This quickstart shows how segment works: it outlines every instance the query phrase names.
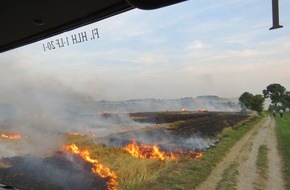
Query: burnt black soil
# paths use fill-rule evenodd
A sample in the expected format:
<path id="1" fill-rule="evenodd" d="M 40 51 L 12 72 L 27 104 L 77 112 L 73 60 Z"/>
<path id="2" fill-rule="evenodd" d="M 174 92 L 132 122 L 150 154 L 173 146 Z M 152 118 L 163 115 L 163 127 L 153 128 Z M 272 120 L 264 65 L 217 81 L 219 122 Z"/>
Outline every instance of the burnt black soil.
<path id="1" fill-rule="evenodd" d="M 123 146 L 135 139 L 137 142 L 149 144 L 156 144 L 165 150 L 169 150 L 181 148 L 185 150 L 194 148 L 195 149 L 201 149 L 208 148 L 218 142 L 216 135 L 222 131 L 226 127 L 232 127 L 239 122 L 249 117 L 249 115 L 238 112 L 144 112 L 140 113 L 131 113 L 130 116 L 136 122 L 148 124 L 148 127 L 119 133 L 97 139 L 96 141 L 107 146 Z M 189 139 L 195 139 L 195 141 L 185 141 Z"/>
<path id="2" fill-rule="evenodd" d="M 102 179 L 91 173 L 91 166 L 85 163 L 80 159 L 76 157 L 70 155 L 70 160 L 67 156 L 61 155 L 56 155 L 48 158 L 43 158 L 28 156 L 18 157 L 4 158 L 0 159 L 0 163 L 1 162 L 9 163 L 10 167 L 0 169 L 0 183 L 8 185 L 21 190 L 102 190 L 106 189 L 106 182 Z"/>
<path id="3" fill-rule="evenodd" d="M 141 123 L 149 123 L 158 124 L 169 123 L 178 121 L 191 119 L 205 117 L 210 115 L 214 115 L 217 113 L 213 112 L 138 112 L 136 113 L 130 113 L 130 117 L 134 120 Z"/>
<path id="4" fill-rule="evenodd" d="M 137 122 L 146 123 L 161 124 L 166 123 L 170 126 L 165 129 L 171 133 L 171 134 L 186 137 L 190 136 L 197 133 L 203 136 L 207 136 L 212 137 L 219 133 L 226 127 L 233 127 L 237 123 L 249 117 L 249 115 L 238 112 L 150 112 L 146 113 L 133 113 L 129 115 Z"/>
<path id="5" fill-rule="evenodd" d="M 203 117 L 197 118 L 189 119 L 184 122 L 176 123 L 178 124 L 173 124 L 172 127 L 168 128 L 168 129 L 172 134 L 176 135 L 180 135 L 186 137 L 190 136 L 191 134 L 198 133 L 202 134 L 203 136 L 207 136 L 212 137 L 219 133 L 226 127 L 232 127 L 237 123 L 249 117 L 249 115 L 239 114 L 232 114 L 234 113 L 229 114 L 219 113 L 220 114 L 207 115 Z"/>

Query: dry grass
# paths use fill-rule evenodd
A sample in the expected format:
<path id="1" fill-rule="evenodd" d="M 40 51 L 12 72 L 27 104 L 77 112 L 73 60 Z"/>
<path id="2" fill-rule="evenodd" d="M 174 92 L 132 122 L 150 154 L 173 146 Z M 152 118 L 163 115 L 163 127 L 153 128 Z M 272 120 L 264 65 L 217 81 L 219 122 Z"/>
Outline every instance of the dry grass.
<path id="1" fill-rule="evenodd" d="M 8 168 L 12 167 L 11 166 L 11 164 L 7 162 L 1 161 L 0 162 L 0 168 L 5 168 L 3 169 Z"/>
<path id="2" fill-rule="evenodd" d="M 232 127 L 225 127 L 222 131 L 221 133 L 217 134 L 217 138 L 221 139 L 225 137 L 227 137 L 234 131 Z"/>
<path id="3" fill-rule="evenodd" d="M 261 145 L 259 148 L 256 162 L 257 170 L 258 177 L 256 178 L 254 183 L 255 189 L 260 190 L 266 189 L 266 186 L 268 178 L 269 163 L 268 156 L 268 151 L 269 151 L 267 146 L 265 145 Z"/>
<path id="4" fill-rule="evenodd" d="M 256 118 L 257 118 L 257 115 L 254 113 L 252 113 L 249 117 L 237 123 L 233 126 L 233 129 L 236 129 L 240 127 L 250 123 L 250 122 Z"/>
<path id="5" fill-rule="evenodd" d="M 133 186 L 140 183 L 145 182 L 143 181 L 149 182 L 156 179 L 161 171 L 165 169 L 174 163 L 174 161 L 164 161 L 149 159 L 142 159 L 133 157 L 126 152 L 120 147 L 105 147 L 94 143 L 92 140 L 85 136 L 67 136 L 65 139 L 66 144 L 75 143 L 78 147 L 88 149 L 91 153 L 92 157 L 98 159 L 101 163 L 110 168 L 110 170 L 117 174 L 118 178 L 118 182 L 120 186 L 120 189 L 129 189 Z"/>

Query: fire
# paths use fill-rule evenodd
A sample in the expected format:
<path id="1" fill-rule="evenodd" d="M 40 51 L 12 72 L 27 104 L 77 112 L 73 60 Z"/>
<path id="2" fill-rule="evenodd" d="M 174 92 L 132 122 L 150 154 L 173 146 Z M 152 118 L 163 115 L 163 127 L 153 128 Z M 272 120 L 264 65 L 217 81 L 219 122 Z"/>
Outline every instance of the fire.
<path id="1" fill-rule="evenodd" d="M 117 190 L 118 184 L 117 179 L 117 175 L 113 172 L 111 172 L 109 168 L 103 165 L 96 159 L 92 158 L 90 152 L 86 149 L 82 150 L 75 144 L 69 144 L 71 145 L 64 146 L 64 149 L 74 154 L 78 155 L 83 159 L 88 162 L 92 164 L 92 172 L 105 179 L 108 179 L 107 184 L 107 189 L 110 190 Z"/>
<path id="2" fill-rule="evenodd" d="M 133 156 L 139 158 L 155 159 L 164 160 L 168 159 L 169 160 L 177 160 L 181 159 L 182 156 L 186 157 L 187 159 L 191 159 L 203 157 L 201 152 L 197 152 L 194 150 L 187 152 L 182 151 L 182 150 L 169 153 L 159 150 L 161 149 L 156 145 L 151 146 L 149 145 L 138 145 L 134 139 L 132 142 L 124 147 L 124 150 L 128 152 Z"/>
<path id="3" fill-rule="evenodd" d="M 132 143 L 124 147 L 124 151 L 125 150 L 135 157 L 140 158 L 157 159 L 163 160 L 168 159 L 175 159 L 174 155 L 167 155 L 165 152 L 161 151 L 157 145 L 149 146 L 151 145 L 138 145 L 134 139 L 132 142 Z"/>
<path id="4" fill-rule="evenodd" d="M 208 112 L 208 110 L 204 108 L 200 108 L 196 111 L 201 112 Z"/>
<path id="5" fill-rule="evenodd" d="M 182 108 L 181 111 L 183 112 L 187 112 L 188 110 L 184 108 Z"/>
<path id="6" fill-rule="evenodd" d="M 91 129 L 86 129 L 86 132 L 85 133 L 77 132 L 69 132 L 68 135 L 71 136 L 76 136 L 83 137 L 87 135 L 88 136 L 92 138 L 96 137 L 97 136 L 95 132 Z"/>
<path id="7" fill-rule="evenodd" d="M 202 152 L 198 152 L 194 150 L 187 151 L 179 150 L 180 151 L 175 151 L 175 152 L 174 154 L 178 155 L 180 157 L 182 155 L 187 159 L 198 159 L 202 157 Z"/>
<path id="8" fill-rule="evenodd" d="M 197 152 L 195 158 L 201 158 L 202 156 L 202 152 Z"/>
<path id="9" fill-rule="evenodd" d="M 17 140 L 23 138 L 18 134 L 7 134 L 1 133 L 1 137 L 4 139 L 13 140 Z"/>
<path id="10" fill-rule="evenodd" d="M 84 136 L 84 134 L 83 133 L 73 132 L 69 132 L 71 133 L 67 133 L 71 136 Z"/>

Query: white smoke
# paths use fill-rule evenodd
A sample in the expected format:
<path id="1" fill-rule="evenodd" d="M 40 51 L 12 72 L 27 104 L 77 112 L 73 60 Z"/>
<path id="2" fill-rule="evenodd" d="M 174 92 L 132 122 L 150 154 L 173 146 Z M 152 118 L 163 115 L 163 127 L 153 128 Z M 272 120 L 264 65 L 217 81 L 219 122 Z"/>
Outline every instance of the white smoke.
<path id="1" fill-rule="evenodd" d="M 0 64 L 0 74 L 1 78 L 0 83 L 0 132 L 7 132 L 13 134 L 19 134 L 26 138 L 21 140 L 21 146 L 14 149 L 12 145 L 7 146 L 6 142 L 0 144 L 0 156 L 11 156 L 21 154 L 50 154 L 61 147 L 63 134 L 71 132 L 92 132 L 98 136 L 103 136 L 124 130 L 121 126 L 142 126 L 141 124 L 137 125 L 131 120 L 127 114 L 124 114 L 112 117 L 106 117 L 98 112 L 96 101 L 92 97 L 77 89 L 73 89 L 70 85 L 66 84 L 54 76 L 48 77 L 30 74 L 27 70 L 13 64 Z"/>

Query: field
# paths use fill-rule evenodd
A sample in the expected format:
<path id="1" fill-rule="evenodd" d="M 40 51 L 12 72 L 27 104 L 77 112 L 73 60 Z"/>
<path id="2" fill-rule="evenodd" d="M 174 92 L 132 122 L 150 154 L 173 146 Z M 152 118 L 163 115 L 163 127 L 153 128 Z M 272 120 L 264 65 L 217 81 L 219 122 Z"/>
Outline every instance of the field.
<path id="1" fill-rule="evenodd" d="M 85 184 L 88 189 L 95 184 L 103 189 L 191 189 L 195 187 L 204 180 L 211 170 L 235 142 L 238 139 L 251 127 L 251 121 L 254 116 L 230 112 L 161 112 L 155 113 L 133 113 L 129 115 L 135 122 L 146 123 L 146 127 L 142 128 L 134 129 L 100 138 L 90 138 L 84 135 L 78 134 L 64 136 L 66 145 L 75 145 L 78 150 L 62 149 L 61 153 L 57 154 L 50 158 L 45 158 L 46 163 L 57 162 L 52 165 L 59 167 L 58 170 L 64 170 L 64 173 L 70 173 L 76 171 L 76 168 L 67 170 L 67 164 L 63 164 L 63 159 L 75 162 L 80 166 L 79 161 L 80 157 L 84 157 L 85 169 L 92 163 L 92 169 L 102 166 L 101 173 L 96 173 L 97 179 L 89 182 L 79 181 L 79 184 Z M 3 167 L 0 171 L 0 183 L 20 183 L 13 186 L 21 185 L 21 181 L 26 181 L 23 189 L 28 189 L 29 184 L 34 184 L 34 188 L 40 188 L 44 189 L 48 186 L 53 186 L 59 189 L 66 189 L 61 184 L 48 181 L 35 182 L 35 178 L 22 174 L 34 172 L 30 170 L 21 171 L 22 175 L 18 175 L 22 166 L 21 159 L 28 159 L 24 157 L 8 158 L 1 161 L 10 167 Z M 138 150 L 146 154 L 135 156 L 124 149 L 133 140 L 135 140 Z M 154 150 L 154 144 L 158 147 L 157 152 L 160 157 L 156 157 L 156 152 L 152 155 L 148 155 Z M 36 158 L 31 158 L 31 162 L 35 162 Z M 88 176 L 91 177 L 87 172 L 83 174 Z M 109 182 L 115 183 L 114 179 L 117 184 L 109 184 Z M 72 175 L 73 179 L 78 176 Z M 45 174 L 37 174 L 41 176 Z M 104 116 L 109 118 L 109 115 Z"/>

